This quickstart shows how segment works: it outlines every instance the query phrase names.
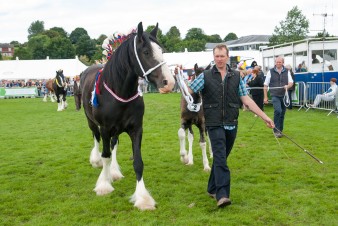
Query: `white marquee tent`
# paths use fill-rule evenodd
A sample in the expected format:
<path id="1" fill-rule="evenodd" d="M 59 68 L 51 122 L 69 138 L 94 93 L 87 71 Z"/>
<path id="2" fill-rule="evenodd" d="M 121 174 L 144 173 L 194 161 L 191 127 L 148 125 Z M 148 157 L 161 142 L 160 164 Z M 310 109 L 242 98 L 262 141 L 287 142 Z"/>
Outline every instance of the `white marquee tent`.
<path id="1" fill-rule="evenodd" d="M 62 69 L 66 77 L 73 77 L 79 74 L 87 68 L 78 58 L 72 59 L 47 59 L 41 60 L 12 60 L 0 61 L 0 80 L 13 80 L 22 79 L 26 80 L 31 79 L 47 79 L 54 78 L 57 70 Z"/>

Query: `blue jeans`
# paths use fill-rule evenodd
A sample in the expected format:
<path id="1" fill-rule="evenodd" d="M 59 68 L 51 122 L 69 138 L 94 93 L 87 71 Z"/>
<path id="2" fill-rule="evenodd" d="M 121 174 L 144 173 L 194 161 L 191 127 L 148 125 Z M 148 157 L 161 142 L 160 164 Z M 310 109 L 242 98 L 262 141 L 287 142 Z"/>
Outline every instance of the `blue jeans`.
<path id="1" fill-rule="evenodd" d="M 286 113 L 286 108 L 284 104 L 283 99 L 285 97 L 272 96 L 272 102 L 274 109 L 274 122 L 275 126 L 278 130 L 282 132 L 283 131 L 284 123 L 285 111 Z M 276 132 L 278 131 L 274 129 L 274 132 Z"/>
<path id="2" fill-rule="evenodd" d="M 237 132 L 237 125 L 236 128 L 232 130 L 226 130 L 222 127 L 207 127 L 208 133 L 210 140 L 213 153 L 213 162 L 207 188 L 208 193 L 212 194 L 216 194 L 216 199 L 218 200 L 224 197 L 230 198 L 230 172 L 229 168 L 227 164 L 227 157 L 229 156 L 236 138 Z"/>

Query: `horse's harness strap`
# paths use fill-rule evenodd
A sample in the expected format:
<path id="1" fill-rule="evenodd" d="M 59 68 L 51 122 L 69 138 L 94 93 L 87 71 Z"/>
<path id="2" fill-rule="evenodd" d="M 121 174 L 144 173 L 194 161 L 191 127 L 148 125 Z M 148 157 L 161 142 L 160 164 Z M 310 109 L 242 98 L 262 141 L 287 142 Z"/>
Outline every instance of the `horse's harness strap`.
<path id="1" fill-rule="evenodd" d="M 166 61 L 164 61 L 160 63 L 152 68 L 150 68 L 146 73 L 144 70 L 137 53 L 136 42 L 137 35 L 135 35 L 134 40 L 134 49 L 136 57 L 136 58 L 143 73 L 143 75 L 139 77 L 144 77 L 147 82 L 149 82 L 147 75 L 148 75 L 153 71 L 159 67 L 166 63 Z"/>
<path id="2" fill-rule="evenodd" d="M 140 95 L 137 91 L 137 94 L 128 99 L 125 99 L 121 98 L 114 93 L 106 84 L 104 81 L 103 84 L 107 91 L 116 99 L 121 102 L 126 103 L 132 101 L 137 98 Z"/>

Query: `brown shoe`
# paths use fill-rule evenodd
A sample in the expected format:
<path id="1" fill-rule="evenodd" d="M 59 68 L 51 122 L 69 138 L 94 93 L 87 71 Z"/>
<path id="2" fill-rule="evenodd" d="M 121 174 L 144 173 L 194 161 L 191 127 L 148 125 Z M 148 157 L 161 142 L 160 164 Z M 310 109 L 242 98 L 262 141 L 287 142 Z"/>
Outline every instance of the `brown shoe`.
<path id="1" fill-rule="evenodd" d="M 218 199 L 217 206 L 220 208 L 222 208 L 231 204 L 231 200 L 229 198 L 223 197 L 219 200 Z"/>

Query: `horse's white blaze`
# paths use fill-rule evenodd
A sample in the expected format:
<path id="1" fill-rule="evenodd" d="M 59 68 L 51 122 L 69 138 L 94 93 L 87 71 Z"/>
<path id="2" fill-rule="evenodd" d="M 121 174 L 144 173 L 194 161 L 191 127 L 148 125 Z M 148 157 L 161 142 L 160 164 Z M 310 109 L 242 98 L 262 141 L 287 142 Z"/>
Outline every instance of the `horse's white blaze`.
<path id="1" fill-rule="evenodd" d="M 96 186 L 94 189 L 97 195 L 104 195 L 110 193 L 114 190 L 113 186 L 111 184 L 112 180 L 111 179 L 110 169 L 109 171 L 110 166 L 111 158 L 102 158 L 103 168 L 97 181 Z"/>
<path id="2" fill-rule="evenodd" d="M 189 146 L 188 157 L 188 161 L 187 165 L 193 165 L 193 151 L 192 149 L 194 137 L 193 136 L 188 129 L 188 140 Z"/>
<path id="3" fill-rule="evenodd" d="M 118 144 L 117 142 L 112 151 L 112 160 L 110 168 L 110 171 L 112 176 L 112 180 L 115 181 L 120 179 L 124 177 L 121 172 L 120 169 L 120 167 L 117 161 L 117 150 Z"/>
<path id="4" fill-rule="evenodd" d="M 161 69 L 165 80 L 167 80 L 167 86 L 166 84 L 163 88 L 159 88 L 160 93 L 166 93 L 171 92 L 175 84 L 175 81 L 173 76 L 171 73 L 167 64 L 164 64 L 160 66 L 160 70 Z M 163 62 L 164 60 L 163 56 L 162 49 L 159 45 L 153 42 L 151 42 L 151 45 L 153 50 L 153 54 L 155 58 L 158 62 Z"/>
<path id="5" fill-rule="evenodd" d="M 206 142 L 202 143 L 201 141 L 200 146 L 202 151 L 203 163 L 204 167 L 204 171 L 205 171 L 209 172 L 211 169 L 209 165 L 209 163 L 206 152 Z"/>
<path id="6" fill-rule="evenodd" d="M 102 167 L 101 152 L 100 154 L 99 147 L 99 143 L 94 136 L 94 146 L 91 152 L 90 157 L 90 162 L 93 167 Z"/>
<path id="7" fill-rule="evenodd" d="M 135 204 L 133 205 L 141 210 L 152 210 L 156 209 L 155 207 L 156 203 L 155 201 L 145 187 L 144 182 L 142 177 L 140 181 L 137 181 L 135 193 L 132 196 L 130 200 L 130 201 Z"/>

